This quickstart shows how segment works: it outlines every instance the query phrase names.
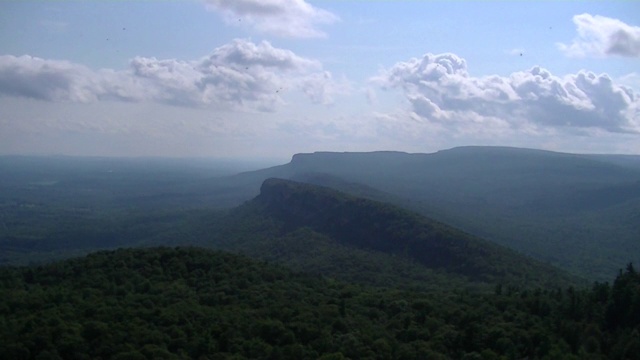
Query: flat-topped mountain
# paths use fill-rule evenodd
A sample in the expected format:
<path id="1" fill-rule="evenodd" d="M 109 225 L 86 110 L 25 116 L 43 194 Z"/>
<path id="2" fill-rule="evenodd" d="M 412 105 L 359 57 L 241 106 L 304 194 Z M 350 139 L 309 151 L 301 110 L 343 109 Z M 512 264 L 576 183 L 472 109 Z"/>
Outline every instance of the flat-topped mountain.
<path id="1" fill-rule="evenodd" d="M 640 181 L 640 157 L 619 155 L 581 155 L 538 150 L 501 147 L 461 147 L 429 154 L 411 154 L 399 152 L 343 153 L 321 152 L 294 155 L 288 164 L 213 180 L 206 186 L 213 190 L 224 187 L 229 204 L 238 203 L 257 195 L 261 182 L 270 177 L 292 179 L 327 186 L 369 198 L 390 202 L 416 211 L 474 234 L 593 279 L 603 280 L 625 262 L 640 262 Z"/>

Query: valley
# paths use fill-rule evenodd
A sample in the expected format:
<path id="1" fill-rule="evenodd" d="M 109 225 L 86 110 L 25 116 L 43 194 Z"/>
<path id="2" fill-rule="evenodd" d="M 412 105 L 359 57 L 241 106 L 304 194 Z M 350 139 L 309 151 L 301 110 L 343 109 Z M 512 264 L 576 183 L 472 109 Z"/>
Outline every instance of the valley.
<path id="1" fill-rule="evenodd" d="M 0 158 L 0 313 L 2 317 L 0 351 L 15 359 L 60 358 L 185 359 L 189 358 L 404 359 L 417 358 L 452 359 L 635 359 L 639 353 L 640 279 L 632 264 L 637 264 L 640 194 L 638 190 L 639 169 L 631 157 L 572 155 L 511 148 L 461 148 L 432 154 L 378 153 L 320 153 L 295 155 L 289 164 L 249 171 L 221 170 L 219 166 L 106 159 Z"/>

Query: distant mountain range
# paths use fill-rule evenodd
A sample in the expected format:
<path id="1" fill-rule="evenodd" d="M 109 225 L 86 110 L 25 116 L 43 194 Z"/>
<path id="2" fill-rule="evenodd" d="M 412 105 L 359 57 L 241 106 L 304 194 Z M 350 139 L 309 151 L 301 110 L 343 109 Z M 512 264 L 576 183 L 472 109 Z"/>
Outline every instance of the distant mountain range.
<path id="1" fill-rule="evenodd" d="M 214 190 L 225 189 L 226 206 L 232 206 L 257 195 L 261 182 L 270 177 L 285 178 L 328 186 L 360 196 L 393 203 L 416 211 L 474 234 L 592 279 L 602 280 L 628 262 L 640 263 L 640 156 L 618 155 L 580 155 L 528 149 L 500 147 L 462 147 L 430 154 L 410 154 L 399 152 L 344 153 L 319 152 L 310 154 L 295 154 L 289 164 L 215 179 L 205 186 Z"/>
<path id="2" fill-rule="evenodd" d="M 24 254 L 42 246 L 62 243 L 73 249 L 83 238 L 100 239 L 88 243 L 115 246 L 137 241 L 169 241 L 169 236 L 180 227 L 171 221 L 185 222 L 186 212 L 201 209 L 232 209 L 259 195 L 261 186 L 267 178 L 278 178 L 325 186 L 357 196 L 393 204 L 419 213 L 494 243 L 500 244 L 592 280 L 608 280 L 610 275 L 630 262 L 640 263 L 640 155 L 583 155 L 504 147 L 461 147 L 429 154 L 411 154 L 398 152 L 342 153 L 322 152 L 295 155 L 288 164 L 226 176 L 210 165 L 155 161 L 151 162 L 112 159 L 0 157 L 0 246 L 7 243 L 6 261 L 11 261 L 13 254 Z M 162 231 L 149 240 L 151 231 L 139 223 L 151 224 Z M 134 240 L 129 238 L 132 229 L 138 229 Z"/>
<path id="3" fill-rule="evenodd" d="M 638 262 L 640 240 L 640 169 L 636 157 L 562 154 L 535 150 L 503 148 L 459 148 L 431 154 L 410 154 L 395 152 L 298 154 L 286 165 L 221 177 L 217 169 L 193 168 L 184 164 L 136 163 L 126 160 L 0 158 L 0 317 L 6 324 L 0 330 L 0 352 L 10 358 L 268 358 L 331 359 L 362 358 L 544 359 L 549 358 L 636 359 L 639 347 L 640 277 L 630 261 Z M 540 258 L 584 277 L 578 278 Z M 15 268 L 13 264 L 39 265 Z"/>

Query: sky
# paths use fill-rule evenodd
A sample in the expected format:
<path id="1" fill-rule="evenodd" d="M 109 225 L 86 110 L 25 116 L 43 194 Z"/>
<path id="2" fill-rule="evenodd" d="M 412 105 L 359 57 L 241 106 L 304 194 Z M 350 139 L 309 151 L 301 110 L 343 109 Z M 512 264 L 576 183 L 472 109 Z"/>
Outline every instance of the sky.
<path id="1" fill-rule="evenodd" d="M 194 157 L 287 159 L 299 152 L 396 150 L 410 152 L 430 152 L 465 145 L 516 146 L 566 152 L 640 154 L 640 1 L 421 1 L 187 0 L 177 1 L 0 1 L 0 154 Z"/>

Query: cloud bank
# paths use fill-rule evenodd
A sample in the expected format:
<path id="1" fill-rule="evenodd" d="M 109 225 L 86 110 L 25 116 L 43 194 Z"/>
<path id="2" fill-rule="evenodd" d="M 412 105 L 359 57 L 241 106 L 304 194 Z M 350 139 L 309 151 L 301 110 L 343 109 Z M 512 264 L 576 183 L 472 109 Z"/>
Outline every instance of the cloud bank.
<path id="1" fill-rule="evenodd" d="M 599 57 L 617 55 L 615 56 L 631 57 L 636 58 L 640 57 L 640 27 L 629 25 L 619 20 L 597 15 L 595 16 L 585 13 L 573 17 L 573 21 L 576 26 L 578 37 L 569 45 L 561 43 L 557 44 L 558 48 L 568 56 L 575 57 L 595 56 Z"/>
<path id="2" fill-rule="evenodd" d="M 47 60 L 26 56 L 17 57 L 9 55 L 0 56 L 0 94 L 12 96 L 32 98 L 51 101 L 66 100 L 81 102 L 96 101 L 100 85 L 95 73 L 86 67 L 65 61 Z"/>
<path id="3" fill-rule="evenodd" d="M 81 65 L 64 61 L 48 60 L 26 55 L 18 57 L 8 55 L 0 56 L 0 96 L 22 97 L 48 101 L 90 102 L 105 100 L 136 102 L 154 102 L 173 105 L 199 107 L 214 106 L 232 109 L 271 111 L 284 102 L 281 96 L 284 89 L 297 89 L 307 95 L 312 102 L 329 103 L 334 93 L 340 93 L 345 88 L 340 82 L 334 81 L 330 73 L 322 70 L 322 66 L 319 62 L 299 56 L 288 50 L 273 47 L 269 42 L 256 43 L 237 39 L 214 50 L 210 55 L 194 61 L 137 57 L 131 60 L 127 71 L 104 70 L 94 71 Z"/>
<path id="4" fill-rule="evenodd" d="M 261 32 L 282 37 L 297 38 L 305 38 L 326 37 L 325 33 L 317 29 L 317 24 L 328 24 L 336 22 L 339 18 L 331 12 L 314 7 L 303 0 L 204 0 L 208 8 L 221 13 L 228 23 L 243 26 L 247 25 Z"/>
<path id="5" fill-rule="evenodd" d="M 559 77 L 538 66 L 525 71 L 515 72 L 508 76 L 498 76 L 474 77 L 469 75 L 466 61 L 454 54 L 446 53 L 437 55 L 427 54 L 420 59 L 414 58 L 404 62 L 400 62 L 371 79 L 374 83 L 386 89 L 398 88 L 402 90 L 411 107 L 412 115 L 417 119 L 450 127 L 466 128 L 499 127 L 523 129 L 529 130 L 542 127 L 584 129 L 598 129 L 615 133 L 640 133 L 640 96 L 629 88 L 615 84 L 607 74 L 598 75 L 591 72 L 584 71 Z"/>

